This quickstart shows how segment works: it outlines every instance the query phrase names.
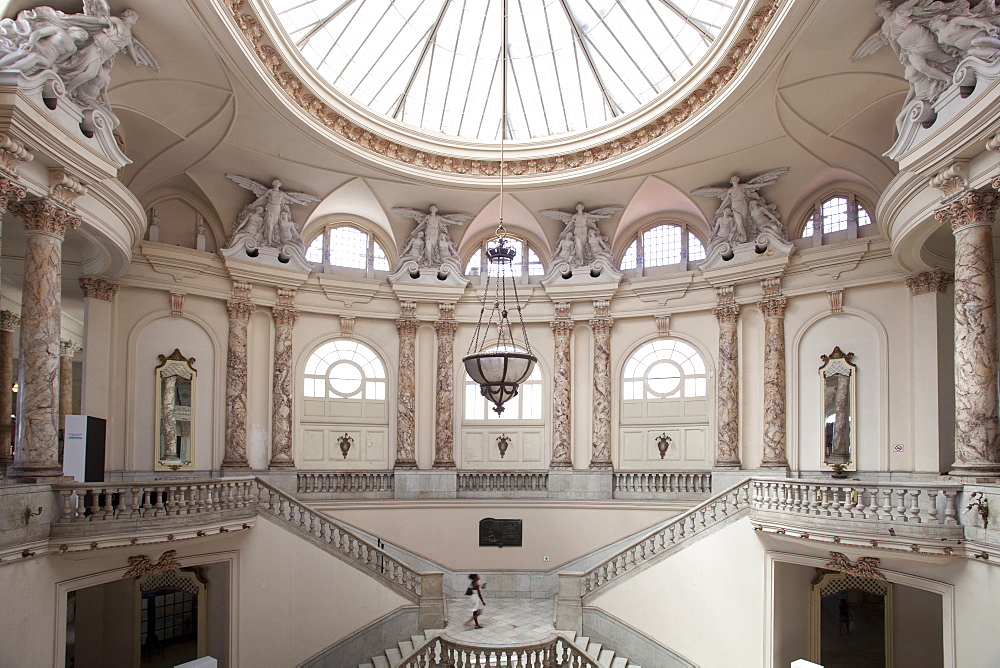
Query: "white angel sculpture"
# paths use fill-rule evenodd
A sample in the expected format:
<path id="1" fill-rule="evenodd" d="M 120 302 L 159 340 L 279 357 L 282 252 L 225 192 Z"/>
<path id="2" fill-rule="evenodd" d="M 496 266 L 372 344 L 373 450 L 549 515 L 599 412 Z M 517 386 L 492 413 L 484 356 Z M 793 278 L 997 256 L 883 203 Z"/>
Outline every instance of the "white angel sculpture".
<path id="1" fill-rule="evenodd" d="M 609 267 L 614 267 L 614 261 L 607 239 L 597 228 L 596 221 L 611 217 L 624 207 L 616 205 L 598 208 L 587 212 L 583 203 L 577 203 L 575 214 L 557 210 L 547 210 L 539 211 L 540 215 L 562 221 L 566 226 L 560 234 L 552 259 L 552 265 L 565 264 L 571 268 L 589 266 L 598 260 L 602 261 Z"/>
<path id="2" fill-rule="evenodd" d="M 993 0 L 982 0 L 972 7 L 968 0 L 906 0 L 896 7 L 891 0 L 884 0 L 876 6 L 876 12 L 883 20 L 882 26 L 859 46 L 851 58 L 855 61 L 876 52 L 886 45 L 890 46 L 902 64 L 910 89 L 906 104 L 915 99 L 933 103 L 942 92 L 951 85 L 958 62 L 969 55 L 986 60 L 993 60 L 1000 56 L 1000 14 Z"/>
<path id="3" fill-rule="evenodd" d="M 457 274 L 461 274 L 460 260 L 447 228 L 450 225 L 458 225 L 472 220 L 474 216 L 462 213 L 439 215 L 437 206 L 431 205 L 428 213 L 420 210 L 399 207 L 391 209 L 393 212 L 418 221 L 417 225 L 408 237 L 394 271 L 408 263 L 416 263 L 417 267 L 439 268 L 443 265 L 451 265 Z"/>
<path id="4" fill-rule="evenodd" d="M 132 35 L 132 27 L 140 20 L 135 10 L 127 9 L 119 16 L 113 16 L 107 0 L 83 0 L 83 14 L 69 14 L 44 6 L 19 12 L 16 18 L 0 20 L 0 69 L 16 69 L 28 76 L 44 71 L 52 71 L 61 79 L 68 95 L 84 109 L 97 108 L 108 114 L 116 125 L 118 120 L 112 112 L 107 92 L 115 57 L 120 50 L 128 53 L 135 63 L 160 71 L 154 56 Z"/>
<path id="5" fill-rule="evenodd" d="M 761 174 L 742 183 L 738 176 L 731 177 L 729 186 L 706 186 L 692 190 L 690 194 L 708 197 L 719 197 L 722 201 L 715 214 L 713 225 L 709 240 L 709 248 L 724 242 L 734 245 L 746 242 L 765 232 L 772 234 L 782 241 L 787 241 L 784 228 L 773 205 L 767 204 L 757 191 L 761 188 L 774 183 L 780 175 L 788 171 L 788 167 L 781 167 Z"/>
<path id="6" fill-rule="evenodd" d="M 282 190 L 280 180 L 275 179 L 270 187 L 243 176 L 227 173 L 226 177 L 242 187 L 252 191 L 257 198 L 241 211 L 227 241 L 225 251 L 241 243 L 249 247 L 269 247 L 283 250 L 287 248 L 295 249 L 300 256 L 305 254 L 305 246 L 291 217 L 290 209 L 293 204 L 304 204 L 319 201 L 318 197 L 307 193 Z"/>

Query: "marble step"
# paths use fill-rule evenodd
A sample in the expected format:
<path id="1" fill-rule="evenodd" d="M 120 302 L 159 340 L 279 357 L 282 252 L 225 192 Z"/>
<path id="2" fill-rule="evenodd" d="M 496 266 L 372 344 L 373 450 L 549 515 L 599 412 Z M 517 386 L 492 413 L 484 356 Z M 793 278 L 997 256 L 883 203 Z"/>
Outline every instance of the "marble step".
<path id="1" fill-rule="evenodd" d="M 394 668 L 401 663 L 403 658 L 401 653 L 398 648 L 389 648 L 385 650 L 386 659 L 388 659 L 390 667 Z"/>
<path id="2" fill-rule="evenodd" d="M 602 649 L 598 657 L 598 663 L 601 668 L 610 668 L 612 662 L 615 657 L 615 651 L 608 649 Z"/>
<path id="3" fill-rule="evenodd" d="M 375 668 L 391 668 L 389 661 L 386 656 L 382 655 L 380 656 L 373 656 L 372 661 Z"/>
<path id="4" fill-rule="evenodd" d="M 415 650 L 415 646 L 411 640 L 405 640 L 397 642 L 399 650 L 403 656 L 408 656 Z"/>
<path id="5" fill-rule="evenodd" d="M 585 651 L 586 654 L 596 660 L 599 659 L 600 653 L 604 646 L 600 643 L 590 643 Z"/>

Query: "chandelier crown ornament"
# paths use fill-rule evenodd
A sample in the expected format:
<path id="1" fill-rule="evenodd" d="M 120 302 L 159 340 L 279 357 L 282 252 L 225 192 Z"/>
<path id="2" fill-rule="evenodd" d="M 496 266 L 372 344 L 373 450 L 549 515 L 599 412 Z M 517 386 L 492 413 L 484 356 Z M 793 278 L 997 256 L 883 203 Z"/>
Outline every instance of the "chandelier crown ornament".
<path id="1" fill-rule="evenodd" d="M 467 373 L 480 387 L 481 394 L 493 404 L 493 410 L 499 415 L 503 413 L 505 403 L 517 395 L 519 385 L 531 375 L 538 358 L 531 353 L 512 268 L 517 249 L 506 244 L 506 230 L 503 224 L 504 158 L 504 143 L 507 133 L 507 69 L 503 67 L 501 79 L 502 99 L 500 161 L 500 214 L 495 238 L 486 249 L 486 256 L 491 267 L 487 272 L 486 288 L 475 332 L 468 353 L 463 359 Z M 503 59 L 506 63 L 507 33 L 507 1 L 503 0 Z M 510 318 L 511 307 L 516 314 L 521 337 L 520 344 L 516 341 Z M 491 312 L 484 325 L 484 318 L 493 287 Z M 513 294 L 513 305 L 509 307 L 507 302 L 508 286 Z M 495 325 L 496 329 L 495 343 L 490 333 Z"/>

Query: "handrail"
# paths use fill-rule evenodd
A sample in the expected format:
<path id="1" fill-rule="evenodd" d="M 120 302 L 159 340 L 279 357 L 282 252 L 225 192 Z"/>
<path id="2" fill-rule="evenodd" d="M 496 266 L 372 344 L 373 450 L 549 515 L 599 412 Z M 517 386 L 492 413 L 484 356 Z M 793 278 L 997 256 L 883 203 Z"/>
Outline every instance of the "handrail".
<path id="1" fill-rule="evenodd" d="M 447 666 L 451 668 L 482 668 L 486 666 L 576 668 L 601 668 L 596 660 L 564 636 L 558 635 L 549 640 L 529 645 L 499 646 L 473 645 L 458 642 L 439 636 L 432 637 L 397 664 L 396 668 L 433 668 L 439 666 Z"/>
<path id="2" fill-rule="evenodd" d="M 745 480 L 734 485 L 673 518 L 665 525 L 640 539 L 582 575 L 582 594 L 586 596 L 640 566 L 644 562 L 657 555 L 670 550 L 709 527 L 749 510 L 749 501 L 750 480 Z"/>
<path id="3" fill-rule="evenodd" d="M 260 479 L 255 479 L 260 494 L 259 509 L 295 529 L 308 535 L 323 547 L 346 557 L 356 565 L 382 579 L 413 601 L 418 600 L 421 594 L 422 575 L 391 556 L 383 550 L 352 533 L 323 514 L 312 509 L 285 493 Z"/>

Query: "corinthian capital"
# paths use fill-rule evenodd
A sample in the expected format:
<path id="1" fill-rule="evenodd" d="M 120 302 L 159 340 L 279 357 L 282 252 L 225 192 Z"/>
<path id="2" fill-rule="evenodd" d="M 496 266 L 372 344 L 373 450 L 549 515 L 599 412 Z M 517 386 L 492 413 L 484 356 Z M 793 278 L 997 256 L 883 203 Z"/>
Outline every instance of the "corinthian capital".
<path id="1" fill-rule="evenodd" d="M 82 346 L 76 342 L 71 340 L 60 340 L 60 356 L 65 357 L 73 357 L 78 351 L 82 350 Z"/>
<path id="2" fill-rule="evenodd" d="M 952 275 L 940 269 L 935 269 L 931 271 L 912 276 L 906 277 L 905 282 L 910 291 L 912 296 L 914 296 L 936 292 L 942 293 L 946 292 L 947 285 L 954 280 Z"/>
<path id="3" fill-rule="evenodd" d="M 84 276 L 79 279 L 79 284 L 84 294 L 85 298 L 99 299 L 104 301 L 113 302 L 120 286 L 117 282 L 110 281 L 94 276 Z"/>
<path id="4" fill-rule="evenodd" d="M 553 332 L 556 337 L 568 337 L 572 332 L 575 322 L 569 319 L 558 319 L 550 322 L 550 326 Z"/>
<path id="5" fill-rule="evenodd" d="M 294 326 L 295 323 L 299 314 L 299 311 L 294 309 L 276 306 L 272 308 L 272 314 L 275 326 Z"/>
<path id="6" fill-rule="evenodd" d="M 937 221 L 949 223 L 953 231 L 957 231 L 972 225 L 992 225 L 1000 200 L 995 193 L 967 191 L 954 199 L 934 213 Z"/>
<path id="7" fill-rule="evenodd" d="M 81 223 L 81 218 L 65 206 L 50 198 L 30 200 L 21 200 L 10 204 L 9 209 L 12 213 L 22 218 L 26 231 L 46 233 L 63 239 L 67 228 L 77 228 Z"/>
<path id="8" fill-rule="evenodd" d="M 613 318 L 596 318 L 589 321 L 594 335 L 597 336 L 602 336 L 610 335 L 613 323 Z"/>
<path id="9" fill-rule="evenodd" d="M 256 307 L 253 303 L 242 301 L 227 300 L 226 304 L 229 317 L 230 320 L 249 320 L 250 315 L 253 313 Z"/>
<path id="10" fill-rule="evenodd" d="M 777 297 L 764 300 L 758 302 L 758 307 L 761 311 L 765 319 L 772 318 L 784 317 L 788 299 L 784 297 Z"/>
<path id="11" fill-rule="evenodd" d="M 415 336 L 419 323 L 418 319 L 403 317 L 402 318 L 396 319 L 395 322 L 398 332 L 401 337 L 411 337 Z"/>
<path id="12" fill-rule="evenodd" d="M 20 322 L 20 317 L 11 312 L 3 309 L 0 313 L 0 330 L 11 332 L 13 332 Z"/>
<path id="13" fill-rule="evenodd" d="M 457 329 L 457 321 L 453 320 L 439 320 L 434 323 L 435 329 L 439 338 L 452 338 L 455 336 Z"/>
<path id="14" fill-rule="evenodd" d="M 736 324 L 738 321 L 740 306 L 735 303 L 725 303 L 716 307 L 713 312 L 719 324 Z"/>

